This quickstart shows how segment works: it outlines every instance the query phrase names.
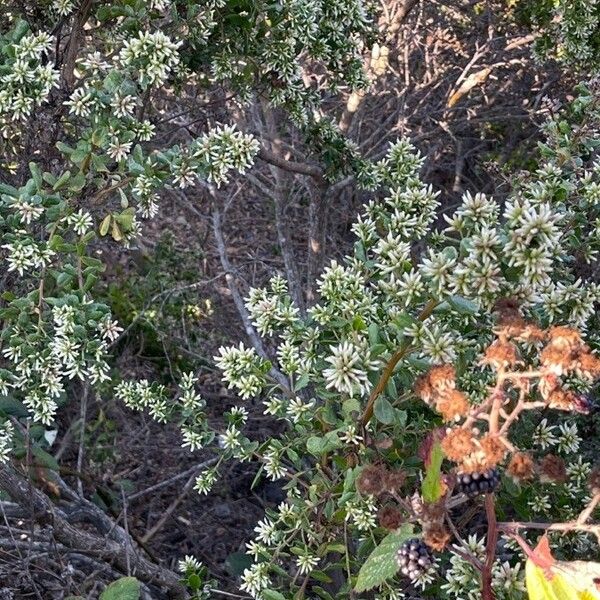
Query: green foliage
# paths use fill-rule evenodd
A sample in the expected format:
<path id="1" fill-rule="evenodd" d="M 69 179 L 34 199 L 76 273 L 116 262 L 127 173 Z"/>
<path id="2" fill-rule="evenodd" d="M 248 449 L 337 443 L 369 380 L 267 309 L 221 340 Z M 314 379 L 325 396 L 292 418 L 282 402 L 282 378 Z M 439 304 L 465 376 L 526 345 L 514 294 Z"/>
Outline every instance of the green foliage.
<path id="1" fill-rule="evenodd" d="M 355 591 L 359 593 L 367 591 L 381 584 L 394 576 L 399 569 L 396 556 L 397 552 L 405 541 L 413 537 L 413 527 L 410 525 L 403 525 L 399 531 L 390 533 L 382 540 L 369 556 L 361 568 L 359 572 L 355 586 Z"/>
<path id="2" fill-rule="evenodd" d="M 141 591 L 140 587 L 140 583 L 135 577 L 123 577 L 111 583 L 100 595 L 100 600 L 139 600 Z"/>

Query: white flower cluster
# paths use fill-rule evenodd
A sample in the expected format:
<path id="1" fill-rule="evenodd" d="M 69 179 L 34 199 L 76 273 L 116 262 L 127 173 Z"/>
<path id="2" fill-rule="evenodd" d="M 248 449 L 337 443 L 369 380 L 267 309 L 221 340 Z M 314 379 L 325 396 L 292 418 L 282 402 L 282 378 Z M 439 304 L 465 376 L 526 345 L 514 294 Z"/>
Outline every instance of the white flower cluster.
<path id="1" fill-rule="evenodd" d="M 53 0 L 52 5 L 53 10 L 60 16 L 63 17 L 68 16 L 74 9 L 77 3 L 75 0 Z"/>
<path id="2" fill-rule="evenodd" d="M 52 45 L 52 37 L 46 33 L 42 32 L 35 34 L 31 33 L 23 36 L 15 43 L 11 45 L 11 50 L 5 54 L 0 71 L 0 130 L 4 130 L 11 121 L 22 121 L 31 115 L 36 108 L 46 101 L 53 87 L 57 87 L 60 74 L 54 67 L 51 60 L 44 60 Z"/>
<path id="3" fill-rule="evenodd" d="M 249 398 L 258 395 L 263 388 L 266 382 L 265 377 L 266 363 L 257 354 L 254 348 L 247 348 L 241 341 L 238 347 L 220 348 L 219 355 L 214 357 L 216 364 L 223 372 L 223 377 L 229 388 L 233 388 L 237 390 L 242 398 Z"/>
<path id="4" fill-rule="evenodd" d="M 247 297 L 246 305 L 255 326 L 261 335 L 270 335 L 284 328 L 293 328 L 294 324 L 299 322 L 299 309 L 292 305 L 289 299 L 287 282 L 281 276 L 274 276 L 269 283 L 269 288 L 251 288 Z"/>
<path id="5" fill-rule="evenodd" d="M 590 501 L 588 489 L 586 483 L 592 468 L 592 464 L 584 459 L 579 452 L 582 441 L 576 422 L 572 421 L 564 421 L 557 425 L 550 425 L 547 418 L 543 418 L 535 429 L 533 437 L 533 449 L 544 451 L 553 450 L 566 458 L 566 472 L 568 479 L 563 483 L 555 483 L 551 481 L 535 489 L 531 497 L 528 501 L 528 505 L 534 515 L 543 515 L 547 517 L 552 517 L 557 505 L 562 505 L 562 520 L 575 519 L 581 511 Z M 565 497 L 566 502 L 556 503 L 556 495 Z"/>
<path id="6" fill-rule="evenodd" d="M 26 327 L 16 325 L 9 329 L 8 345 L 3 351 L 3 355 L 13 363 L 9 377 L 3 377 L 4 386 L 23 393 L 23 402 L 30 412 L 33 419 L 47 425 L 52 423 L 56 412 L 58 399 L 64 395 L 66 382 L 74 377 L 96 385 L 108 380 L 108 344 L 119 329 L 106 312 L 101 312 L 90 304 L 76 304 L 74 297 L 71 304 L 57 304 L 52 308 L 53 328 L 45 327 L 43 322 L 30 324 Z M 27 337 L 30 330 L 38 335 Z M 29 340 L 37 339 L 34 346 Z M 88 325 L 95 322 L 91 330 Z"/>
<path id="7" fill-rule="evenodd" d="M 140 31 L 137 37 L 126 40 L 118 58 L 120 65 L 125 68 L 137 71 L 139 84 L 143 87 L 151 85 L 163 85 L 173 70 L 179 65 L 180 59 L 177 49 L 182 45 L 182 41 L 173 42 L 161 31 Z"/>
<path id="8" fill-rule="evenodd" d="M 249 97 L 252 92 L 252 81 L 247 75 L 250 65 L 258 69 L 274 105 L 286 105 L 290 110 L 292 118 L 301 124 L 307 124 L 312 118 L 314 105 L 318 97 L 303 81 L 304 66 L 316 61 L 325 66 L 324 72 L 329 87 L 335 90 L 338 85 L 343 84 L 355 88 L 367 86 L 360 54 L 362 37 L 373 28 L 373 21 L 367 13 L 365 3 L 361 0 L 284 0 L 277 5 L 277 12 L 268 13 L 265 19 L 254 23 L 250 14 L 245 14 L 253 36 L 226 36 L 222 41 L 221 48 L 211 59 L 212 80 L 228 80 L 236 83 L 242 97 Z M 215 30 L 215 23 L 219 21 L 215 13 L 215 2 L 208 2 L 198 18 L 198 39 L 206 41 Z"/>
<path id="9" fill-rule="evenodd" d="M 461 554 L 467 551 L 480 561 L 484 563 L 486 556 L 485 538 L 478 539 L 474 534 L 469 536 L 465 542 L 466 547 L 455 545 L 451 547 L 450 566 L 445 572 L 444 576 L 445 582 L 441 586 L 445 596 L 459 600 L 479 600 L 481 596 L 480 572 L 476 571 L 472 564 L 465 560 Z M 527 597 L 524 578 L 524 573 L 519 562 L 513 566 L 509 561 L 496 559 L 492 569 L 493 578 L 492 586 L 498 600 L 523 600 Z"/>
<path id="10" fill-rule="evenodd" d="M 166 422 L 176 414 L 180 419 L 180 426 L 182 434 L 182 447 L 187 448 L 192 452 L 204 447 L 215 435 L 209 431 L 204 411 L 206 404 L 204 400 L 194 389 L 197 379 L 192 373 L 184 373 L 179 383 L 178 396 L 177 400 L 172 400 L 166 387 L 160 384 L 150 383 L 146 380 L 132 381 L 123 381 L 116 385 L 114 390 L 116 398 L 124 402 L 127 407 L 133 410 L 142 411 L 147 410 L 152 418 L 158 422 Z"/>

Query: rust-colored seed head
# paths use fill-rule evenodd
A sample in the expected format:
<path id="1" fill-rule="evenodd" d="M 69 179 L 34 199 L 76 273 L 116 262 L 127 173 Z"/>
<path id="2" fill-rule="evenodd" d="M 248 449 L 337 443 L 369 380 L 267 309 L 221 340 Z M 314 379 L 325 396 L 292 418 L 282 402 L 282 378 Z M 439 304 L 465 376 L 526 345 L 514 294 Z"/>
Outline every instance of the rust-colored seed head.
<path id="1" fill-rule="evenodd" d="M 470 405 L 466 396 L 463 392 L 455 389 L 450 389 L 441 394 L 436 403 L 436 409 L 442 416 L 445 422 L 450 422 L 465 415 L 469 412 Z"/>
<path id="2" fill-rule="evenodd" d="M 384 467 L 376 465 L 366 465 L 363 469 L 356 481 L 356 486 L 359 492 L 363 495 L 368 495 L 379 496 L 385 491 L 386 487 L 385 488 L 386 471 Z"/>
<path id="3" fill-rule="evenodd" d="M 380 526 L 386 529 L 391 530 L 396 530 L 402 524 L 404 520 L 402 514 L 396 507 L 392 506 L 383 506 L 379 511 L 378 515 L 378 519 Z"/>
<path id="4" fill-rule="evenodd" d="M 494 332 L 500 340 L 514 339 L 519 338 L 527 328 L 527 323 L 519 314 L 507 313 L 500 317 L 498 324 L 494 328 Z"/>
<path id="5" fill-rule="evenodd" d="M 511 297 L 501 298 L 496 301 L 493 306 L 493 312 L 497 313 L 501 317 L 507 315 L 520 316 L 519 310 L 521 302 L 517 298 Z"/>
<path id="6" fill-rule="evenodd" d="M 560 384 L 560 380 L 556 375 L 552 374 L 548 374 L 541 377 L 538 381 L 538 389 L 543 399 L 547 401 L 549 397 L 552 392 L 559 388 Z"/>
<path id="7" fill-rule="evenodd" d="M 507 451 L 503 443 L 495 436 L 487 435 L 480 440 L 480 445 L 488 464 L 488 468 L 496 465 L 502 461 Z"/>
<path id="8" fill-rule="evenodd" d="M 423 541 L 432 549 L 436 551 L 441 551 L 445 548 L 451 537 L 450 533 L 443 524 L 438 522 L 431 525 L 424 530 Z"/>
<path id="9" fill-rule="evenodd" d="M 554 409 L 568 411 L 574 410 L 578 404 L 579 400 L 579 396 L 571 390 L 566 390 L 559 388 L 549 394 L 546 401 L 547 401 L 549 407 Z"/>
<path id="10" fill-rule="evenodd" d="M 564 483 L 568 478 L 564 460 L 556 455 L 548 454 L 541 460 L 538 466 L 538 470 L 540 481 L 545 482 Z"/>
<path id="11" fill-rule="evenodd" d="M 446 390 L 455 388 L 455 383 L 456 375 L 454 367 L 448 363 L 443 365 L 439 365 L 432 367 L 428 373 L 429 382 L 432 388 L 439 393 Z"/>
<path id="12" fill-rule="evenodd" d="M 597 379 L 600 375 L 600 359 L 588 352 L 583 352 L 578 354 L 575 364 L 575 371 L 578 376 L 592 380 Z"/>
<path id="13" fill-rule="evenodd" d="M 426 374 L 418 377 L 415 382 L 414 388 L 414 392 L 417 397 L 427 404 L 431 404 L 433 401 L 434 391 L 431 385 L 429 380 L 429 376 Z"/>
<path id="14" fill-rule="evenodd" d="M 590 490 L 593 495 L 600 494 L 600 464 L 599 466 L 594 467 L 589 475 L 587 483 Z"/>
<path id="15" fill-rule="evenodd" d="M 441 447 L 443 452 L 448 459 L 457 462 L 461 461 L 464 457 L 472 452 L 475 448 L 473 433 L 469 430 L 461 428 L 455 428 L 450 430 L 441 442 Z"/>
<path id="16" fill-rule="evenodd" d="M 548 336 L 550 341 L 550 345 L 556 348 L 571 351 L 580 347 L 583 345 L 582 339 L 580 334 L 577 330 L 563 326 L 552 327 L 548 332 Z"/>
<path id="17" fill-rule="evenodd" d="M 390 471 L 386 472 L 385 481 L 386 490 L 392 493 L 396 493 L 400 491 L 406 480 L 406 473 L 399 469 L 398 470 Z"/>
<path id="18" fill-rule="evenodd" d="M 540 359 L 543 367 L 548 370 L 557 375 L 561 375 L 575 369 L 576 363 L 572 356 L 571 351 L 568 347 L 557 346 L 550 344 L 543 349 L 540 355 Z"/>
<path id="19" fill-rule="evenodd" d="M 509 476 L 517 483 L 533 479 L 534 475 L 534 461 L 530 454 L 522 452 L 515 452 L 513 455 L 506 471 Z"/>
<path id="20" fill-rule="evenodd" d="M 517 348 L 511 342 L 497 340 L 490 345 L 486 351 L 481 363 L 489 365 L 496 370 L 513 366 L 519 362 L 519 358 Z"/>

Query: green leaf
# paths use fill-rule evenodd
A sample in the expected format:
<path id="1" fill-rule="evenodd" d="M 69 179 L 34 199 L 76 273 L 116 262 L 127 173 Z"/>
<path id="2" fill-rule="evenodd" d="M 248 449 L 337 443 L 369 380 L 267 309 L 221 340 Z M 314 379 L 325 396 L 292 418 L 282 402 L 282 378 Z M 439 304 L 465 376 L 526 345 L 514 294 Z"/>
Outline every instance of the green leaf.
<path id="1" fill-rule="evenodd" d="M 358 331 L 364 331 L 367 327 L 363 319 L 360 315 L 356 315 L 353 320 L 352 325 L 353 330 Z"/>
<path id="2" fill-rule="evenodd" d="M 38 446 L 33 446 L 32 451 L 37 463 L 41 466 L 55 471 L 59 471 L 59 465 L 57 461 L 54 457 L 44 450 Z"/>
<path id="3" fill-rule="evenodd" d="M 63 172 L 53 185 L 53 190 L 56 191 L 60 189 L 62 187 L 69 181 L 71 174 L 69 170 Z"/>
<path id="4" fill-rule="evenodd" d="M 306 387 L 309 383 L 309 375 L 305 373 L 299 378 L 294 387 L 294 391 L 298 391 Z"/>
<path id="5" fill-rule="evenodd" d="M 413 527 L 409 524 L 404 524 L 398 531 L 389 533 L 375 549 L 371 553 L 360 569 L 355 587 L 355 591 L 359 593 L 369 590 L 381 584 L 395 575 L 399 568 L 396 556 L 397 552 L 402 544 L 413 536 Z"/>
<path id="6" fill-rule="evenodd" d="M 252 565 L 253 561 L 252 557 L 244 552 L 234 552 L 227 557 L 226 561 L 233 575 L 239 576 L 248 568 Z"/>
<path id="7" fill-rule="evenodd" d="M 424 501 L 428 503 L 436 502 L 442 496 L 441 468 L 443 457 L 441 446 L 439 442 L 435 442 L 432 447 L 429 466 L 427 467 L 426 474 L 422 484 L 422 496 Z"/>
<path id="8" fill-rule="evenodd" d="M 357 398 L 349 398 L 343 402 L 342 407 L 342 413 L 346 416 L 350 416 L 353 412 L 357 413 L 361 413 L 361 404 Z"/>
<path id="9" fill-rule="evenodd" d="M 390 402 L 383 396 L 379 396 L 375 402 L 374 409 L 374 414 L 378 421 L 384 424 L 390 424 L 394 422 L 395 418 L 395 414 L 394 409 Z"/>
<path id="10" fill-rule="evenodd" d="M 262 597 L 266 600 L 286 600 L 284 596 L 280 593 L 276 591 L 270 590 L 265 590 L 261 591 L 261 593 Z"/>
<path id="11" fill-rule="evenodd" d="M 191 573 L 187 578 L 187 583 L 189 587 L 193 590 L 197 590 L 201 587 L 202 582 L 201 578 L 195 573 Z"/>
<path id="12" fill-rule="evenodd" d="M 407 419 L 408 415 L 406 411 L 398 409 L 396 409 L 395 412 L 395 423 L 402 427 L 406 427 Z"/>
<path id="13" fill-rule="evenodd" d="M 374 346 L 380 343 L 380 335 L 379 326 L 375 323 L 371 323 L 368 327 L 368 331 L 370 346 Z"/>
<path id="14" fill-rule="evenodd" d="M 11 396 L 0 397 L 0 412 L 10 416 L 21 417 L 25 417 L 29 414 L 27 409 L 24 404 L 15 398 Z"/>
<path id="15" fill-rule="evenodd" d="M 468 315 L 475 315 L 479 313 L 480 309 L 478 305 L 474 302 L 460 296 L 451 296 L 448 300 L 449 304 L 453 309 L 461 314 Z"/>
<path id="16" fill-rule="evenodd" d="M 139 600 L 140 596 L 140 583 L 135 577 L 123 577 L 110 584 L 100 596 L 100 600 Z"/>

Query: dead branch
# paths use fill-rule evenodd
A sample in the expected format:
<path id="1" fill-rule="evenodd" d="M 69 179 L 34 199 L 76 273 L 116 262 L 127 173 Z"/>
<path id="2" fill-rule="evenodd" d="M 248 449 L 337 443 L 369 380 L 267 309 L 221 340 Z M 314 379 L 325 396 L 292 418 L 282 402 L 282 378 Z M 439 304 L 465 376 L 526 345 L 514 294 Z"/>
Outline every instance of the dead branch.
<path id="1" fill-rule="evenodd" d="M 104 537 L 100 537 L 74 527 L 68 520 L 65 512 L 51 502 L 47 496 L 35 488 L 22 476 L 9 466 L 5 466 L 0 469 L 0 488 L 4 491 L 16 502 L 30 509 L 33 517 L 39 524 L 51 528 L 55 539 L 68 548 L 110 563 L 122 573 L 127 573 L 127 549 L 124 545 Z M 143 582 L 160 586 L 168 589 L 173 598 L 185 598 L 185 591 L 179 581 L 177 574 L 156 564 L 152 563 L 142 556 L 140 552 L 135 552 L 130 556 L 132 573 Z M 129 538 L 132 547 L 134 542 Z"/>

